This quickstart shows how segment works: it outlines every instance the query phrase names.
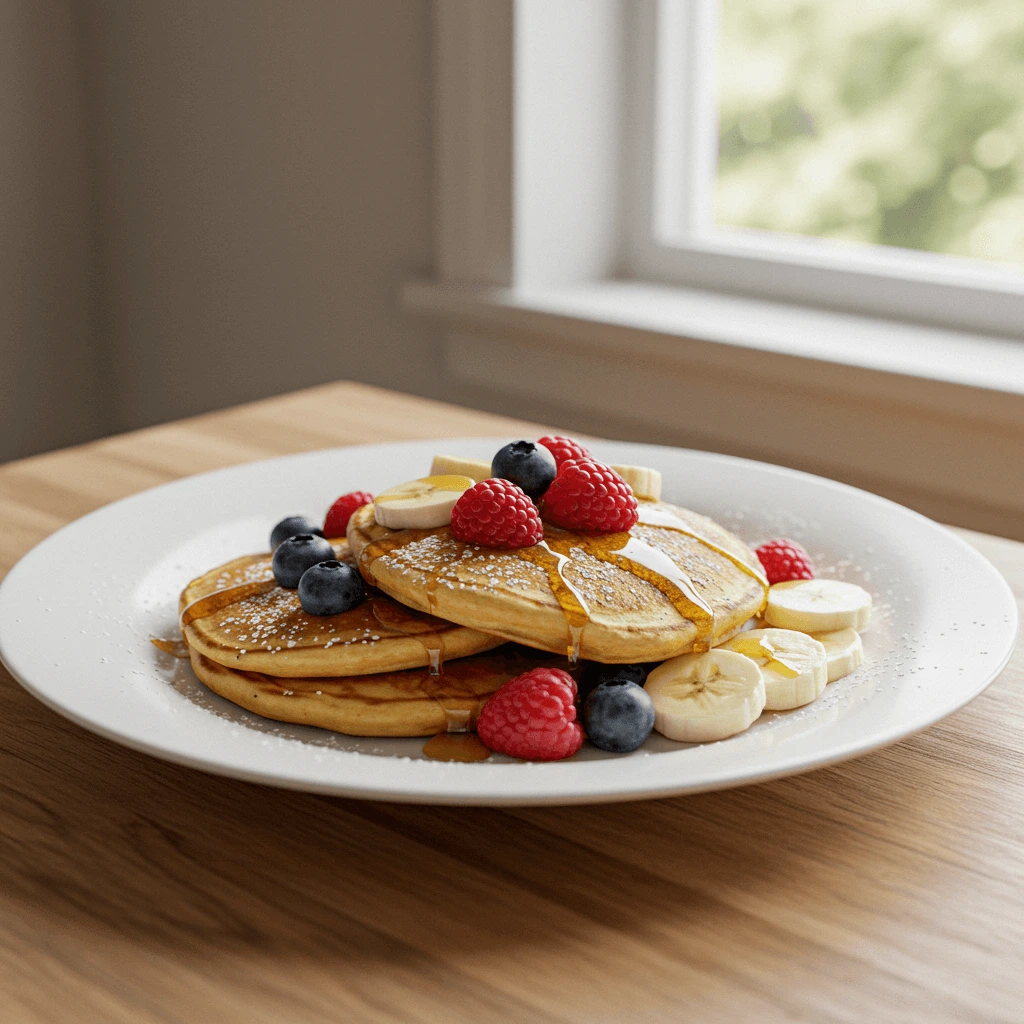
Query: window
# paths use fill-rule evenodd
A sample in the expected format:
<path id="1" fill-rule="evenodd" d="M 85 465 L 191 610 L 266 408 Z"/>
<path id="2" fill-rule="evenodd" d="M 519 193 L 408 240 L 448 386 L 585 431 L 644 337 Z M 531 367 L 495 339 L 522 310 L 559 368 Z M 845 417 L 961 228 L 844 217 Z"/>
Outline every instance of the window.
<path id="1" fill-rule="evenodd" d="M 919 0 L 897 4 L 873 0 L 845 3 L 832 0 L 721 0 L 718 40 L 718 156 L 713 215 L 714 224 L 929 251 L 1024 266 L 1024 4 L 1002 0 Z"/>
<path id="2" fill-rule="evenodd" d="M 1024 317 L 1024 5 L 1015 0 L 711 0 L 654 0 L 636 6 L 634 65 L 638 70 L 633 111 L 636 134 L 629 270 L 636 276 L 1019 336 Z"/>

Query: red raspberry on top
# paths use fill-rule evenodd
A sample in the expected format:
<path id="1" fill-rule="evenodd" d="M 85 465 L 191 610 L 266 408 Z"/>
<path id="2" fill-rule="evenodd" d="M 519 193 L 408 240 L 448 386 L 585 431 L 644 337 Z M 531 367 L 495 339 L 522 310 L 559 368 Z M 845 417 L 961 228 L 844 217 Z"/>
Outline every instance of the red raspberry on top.
<path id="1" fill-rule="evenodd" d="M 544 496 L 543 507 L 545 519 L 564 528 L 603 533 L 627 532 L 638 520 L 638 504 L 628 484 L 608 466 L 592 460 L 565 460 Z"/>
<path id="2" fill-rule="evenodd" d="M 371 493 L 364 491 L 355 491 L 343 495 L 334 502 L 327 513 L 323 530 L 324 536 L 328 538 L 345 536 L 349 519 L 354 511 L 374 501 L 374 497 Z"/>
<path id="3" fill-rule="evenodd" d="M 789 539 L 781 538 L 765 543 L 756 549 L 756 553 L 765 571 L 769 584 L 787 581 L 814 578 L 813 567 L 809 556 L 802 546 Z"/>
<path id="4" fill-rule="evenodd" d="M 583 728 L 576 719 L 575 697 L 576 684 L 566 671 L 552 668 L 537 668 L 512 679 L 498 690 L 484 705 L 477 722 L 477 731 L 480 738 L 490 749 L 513 757 L 535 760 L 557 760 L 569 757 L 578 751 L 583 741 Z"/>
<path id="5" fill-rule="evenodd" d="M 452 533 L 455 538 L 465 542 L 494 547 L 518 548 L 535 545 L 543 538 L 543 526 L 536 506 L 523 490 L 508 480 L 494 478 L 479 482 L 464 492 L 453 507 L 451 518 Z"/>
<path id="6" fill-rule="evenodd" d="M 577 460 L 592 459 L 591 455 L 587 449 L 572 439 L 556 435 L 542 437 L 537 443 L 542 445 L 550 451 L 555 459 L 556 469 L 560 469 L 565 460 L 573 459 Z"/>

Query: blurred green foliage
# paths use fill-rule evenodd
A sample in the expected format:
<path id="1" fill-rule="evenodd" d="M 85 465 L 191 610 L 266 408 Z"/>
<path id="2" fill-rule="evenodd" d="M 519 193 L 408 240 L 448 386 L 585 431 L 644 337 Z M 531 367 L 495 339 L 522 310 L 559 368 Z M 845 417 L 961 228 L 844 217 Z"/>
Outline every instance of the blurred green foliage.
<path id="1" fill-rule="evenodd" d="M 1024 265 L 1024 0 L 721 0 L 719 71 L 720 123 L 715 215 L 717 224 L 946 253 Z"/>

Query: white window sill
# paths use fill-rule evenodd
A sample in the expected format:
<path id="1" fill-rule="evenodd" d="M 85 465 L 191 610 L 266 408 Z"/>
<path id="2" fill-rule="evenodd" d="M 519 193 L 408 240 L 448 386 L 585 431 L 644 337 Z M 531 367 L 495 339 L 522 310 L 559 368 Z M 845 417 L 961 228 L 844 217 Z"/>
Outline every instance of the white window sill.
<path id="1" fill-rule="evenodd" d="M 595 357 L 615 354 L 644 359 L 649 357 L 799 386 L 909 404 L 947 416 L 955 414 L 1024 428 L 1024 341 L 966 333 L 635 281 L 610 281 L 542 289 L 512 289 L 414 280 L 403 288 L 403 305 L 407 310 L 443 320 L 453 327 L 545 336 L 587 346 Z"/>
<path id="2" fill-rule="evenodd" d="M 582 413 L 599 430 L 601 417 L 646 428 L 648 437 L 786 463 L 830 475 L 885 493 L 937 517 L 1008 535 L 1021 534 L 1024 518 L 1024 475 L 1019 467 L 1024 438 L 1024 342 L 633 281 L 608 281 L 553 288 L 522 289 L 417 281 L 405 285 L 402 298 L 406 310 L 439 319 L 447 325 L 446 356 L 449 374 L 460 385 Z"/>

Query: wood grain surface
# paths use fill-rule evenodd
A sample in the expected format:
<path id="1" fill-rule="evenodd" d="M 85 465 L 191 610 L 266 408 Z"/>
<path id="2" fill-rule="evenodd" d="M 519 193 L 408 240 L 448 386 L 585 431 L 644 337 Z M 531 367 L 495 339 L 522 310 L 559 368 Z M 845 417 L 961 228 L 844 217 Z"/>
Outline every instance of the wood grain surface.
<path id="1" fill-rule="evenodd" d="M 12 1022 L 511 1022 L 1021 1022 L 1024 1016 L 1024 655 L 1019 651 L 1001 677 L 971 705 L 918 736 L 858 760 L 790 779 L 712 794 L 633 804 L 503 811 L 390 805 L 302 795 L 206 775 L 144 756 L 90 734 L 38 704 L 0 668 L 0 1021 Z M 51 531 L 101 504 L 183 475 L 247 460 L 332 445 L 409 438 L 520 433 L 514 421 L 356 385 L 336 384 L 0 467 L 0 572 Z M 1024 544 L 959 531 L 1005 573 L 1020 600 L 1024 592 Z"/>

